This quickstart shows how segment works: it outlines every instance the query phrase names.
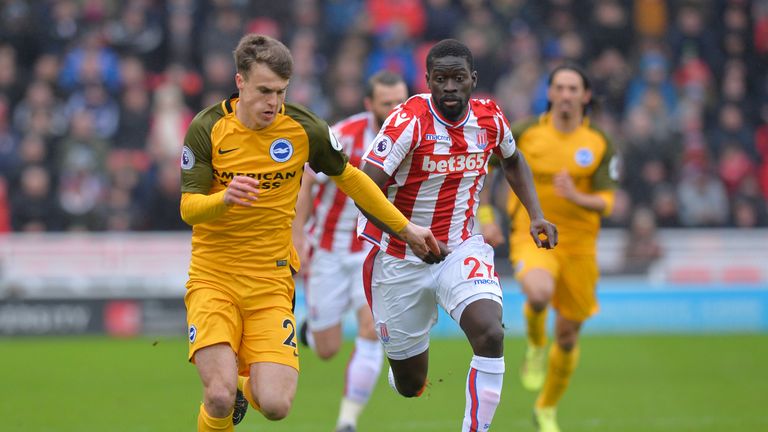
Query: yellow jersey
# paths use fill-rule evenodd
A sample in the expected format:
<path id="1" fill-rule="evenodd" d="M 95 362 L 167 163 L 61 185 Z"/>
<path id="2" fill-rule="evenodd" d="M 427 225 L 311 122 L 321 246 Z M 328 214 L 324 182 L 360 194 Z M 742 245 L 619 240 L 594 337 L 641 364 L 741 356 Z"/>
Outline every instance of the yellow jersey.
<path id="1" fill-rule="evenodd" d="M 185 138 L 181 161 L 182 193 L 213 194 L 225 189 L 235 175 L 245 175 L 259 180 L 260 193 L 252 208 L 234 205 L 222 216 L 214 220 L 193 225 L 190 277 L 194 277 L 197 271 L 234 273 L 243 275 L 269 278 L 291 276 L 291 269 L 298 270 L 299 262 L 291 241 L 291 228 L 295 213 L 295 207 L 305 163 L 309 162 L 313 170 L 332 176 L 340 175 L 348 162 L 340 144 L 333 136 L 326 122 L 302 107 L 287 103 L 282 106 L 274 122 L 266 128 L 253 131 L 242 124 L 235 115 L 239 97 L 235 95 L 202 111 L 192 121 Z"/>
<path id="2" fill-rule="evenodd" d="M 579 206 L 556 194 L 553 182 L 554 175 L 565 169 L 571 176 L 578 191 L 585 193 L 612 192 L 616 186 L 616 163 L 614 159 L 614 149 L 610 141 L 601 131 L 590 125 L 589 119 L 585 117 L 581 126 L 569 133 L 562 133 L 553 126 L 550 113 L 546 113 L 537 118 L 513 125 L 512 130 L 518 148 L 526 159 L 531 169 L 535 186 L 545 218 L 557 226 L 559 241 L 557 248 L 571 254 L 592 255 L 596 254 L 596 241 L 600 226 L 600 213 Z M 513 192 L 508 201 L 508 209 L 512 225 L 512 243 L 530 241 L 529 227 L 530 221 L 527 213 Z"/>

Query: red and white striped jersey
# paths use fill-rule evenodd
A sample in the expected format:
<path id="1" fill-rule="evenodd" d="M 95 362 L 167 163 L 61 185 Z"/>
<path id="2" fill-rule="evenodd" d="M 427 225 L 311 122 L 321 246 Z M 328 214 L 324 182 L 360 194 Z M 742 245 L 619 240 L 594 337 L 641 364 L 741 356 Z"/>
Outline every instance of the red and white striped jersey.
<path id="1" fill-rule="evenodd" d="M 331 251 L 346 252 L 358 252 L 363 250 L 364 245 L 358 238 L 356 234 L 357 219 L 359 212 L 353 201 L 349 198 L 325 175 L 321 173 L 315 174 L 317 183 L 313 192 L 313 218 L 309 229 L 313 246 Z M 348 155 L 350 164 L 359 167 L 363 154 L 377 132 L 373 127 L 375 122 L 372 113 L 364 112 L 349 117 L 334 125 L 332 129 L 334 134 L 342 145 L 344 152 Z"/>
<path id="2" fill-rule="evenodd" d="M 453 249 L 473 234 L 475 215 L 491 152 L 503 159 L 514 155 L 516 147 L 507 119 L 496 103 L 488 99 L 471 99 L 466 116 L 455 123 L 443 118 L 434 105 L 429 94 L 420 94 L 412 97 L 392 112 L 366 152 L 364 162 L 376 165 L 391 176 L 384 190 L 391 202 L 413 223 L 430 228 L 437 239 L 446 243 L 449 248 Z M 361 237 L 373 243 L 392 256 L 412 260 L 419 260 L 404 242 L 381 231 L 361 216 L 359 220 L 358 231 Z"/>

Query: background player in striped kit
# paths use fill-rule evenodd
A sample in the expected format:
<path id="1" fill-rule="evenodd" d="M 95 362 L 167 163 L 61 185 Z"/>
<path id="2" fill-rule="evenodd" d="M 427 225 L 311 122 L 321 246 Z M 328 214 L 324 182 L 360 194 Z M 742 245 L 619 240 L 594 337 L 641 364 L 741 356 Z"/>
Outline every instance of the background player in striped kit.
<path id="1" fill-rule="evenodd" d="M 383 355 L 373 327 L 371 311 L 366 301 L 362 281 L 362 265 L 370 249 L 370 244 L 358 239 L 355 231 L 359 212 L 352 201 L 323 174 L 305 169 L 297 207 L 297 216 L 294 223 L 294 243 L 303 261 L 310 264 L 304 268 L 308 318 L 300 327 L 299 340 L 306 343 L 323 359 L 332 359 L 341 347 L 342 335 L 341 323 L 345 313 L 352 309 L 357 316 L 358 330 L 355 345 L 346 370 L 344 392 L 336 427 L 337 432 L 351 432 L 356 430 L 357 419 L 368 401 L 380 373 Z M 332 128 L 353 166 L 359 166 L 364 153 L 392 109 L 406 100 L 408 96 L 407 85 L 400 75 L 388 71 L 382 71 L 369 78 L 364 103 L 366 110 L 341 121 Z M 309 241 L 305 240 L 305 224 L 308 220 Z M 303 258 L 307 255 L 312 255 L 308 261 Z"/>
<path id="2" fill-rule="evenodd" d="M 477 205 L 491 154 L 500 158 L 508 180 L 530 215 L 530 234 L 537 246 L 549 248 L 557 243 L 556 227 L 544 219 L 527 163 L 516 148 L 508 123 L 500 108 L 491 100 L 469 98 L 478 81 L 471 52 L 460 42 L 449 39 L 432 46 L 426 58 L 426 79 L 431 93 L 413 96 L 390 115 L 364 158 L 364 170 L 385 192 L 399 210 L 428 227 L 450 252 L 442 263 L 431 265 L 424 264 L 406 245 L 369 217 L 362 228 L 362 236 L 377 245 L 368 256 L 364 268 L 366 291 L 372 308 L 376 329 L 390 362 L 390 384 L 405 397 L 419 396 L 424 389 L 428 367 L 429 332 L 437 317 L 437 304 L 443 307 L 465 332 L 474 353 L 467 377 L 466 400 L 462 431 L 488 431 L 500 398 L 504 372 L 501 288 L 494 267 L 493 249 L 483 241 L 482 236 L 473 234 Z"/>

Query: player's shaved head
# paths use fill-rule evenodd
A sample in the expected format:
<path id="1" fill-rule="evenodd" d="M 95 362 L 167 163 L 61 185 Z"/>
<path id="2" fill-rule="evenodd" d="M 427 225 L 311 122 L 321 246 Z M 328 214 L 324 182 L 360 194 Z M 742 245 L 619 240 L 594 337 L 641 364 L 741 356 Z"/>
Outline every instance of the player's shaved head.
<path id="1" fill-rule="evenodd" d="M 434 59 L 446 57 L 458 57 L 466 59 L 469 67 L 470 71 L 474 71 L 473 55 L 467 46 L 455 39 L 444 39 L 433 46 L 428 53 L 426 60 L 426 65 L 427 73 L 431 72 L 434 63 Z"/>
<path id="2" fill-rule="evenodd" d="M 240 41 L 234 52 L 234 58 L 237 70 L 243 77 L 247 77 L 250 70 L 253 64 L 263 64 L 282 79 L 290 79 L 293 68 L 293 60 L 290 52 L 286 46 L 281 42 L 269 36 L 251 33 L 244 36 Z"/>

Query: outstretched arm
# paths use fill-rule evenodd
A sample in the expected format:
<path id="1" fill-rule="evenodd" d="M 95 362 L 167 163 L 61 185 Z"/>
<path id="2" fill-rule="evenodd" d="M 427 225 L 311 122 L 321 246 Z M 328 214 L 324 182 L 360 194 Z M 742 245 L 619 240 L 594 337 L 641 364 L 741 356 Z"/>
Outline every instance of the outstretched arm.
<path id="1" fill-rule="evenodd" d="M 545 220 L 535 188 L 530 168 L 521 152 L 516 150 L 510 157 L 503 159 L 502 164 L 507 181 L 526 209 L 531 220 L 530 231 L 532 237 L 537 246 L 549 249 L 555 247 L 558 243 L 556 226 Z M 540 238 L 540 235 L 545 235 L 544 239 Z"/>

